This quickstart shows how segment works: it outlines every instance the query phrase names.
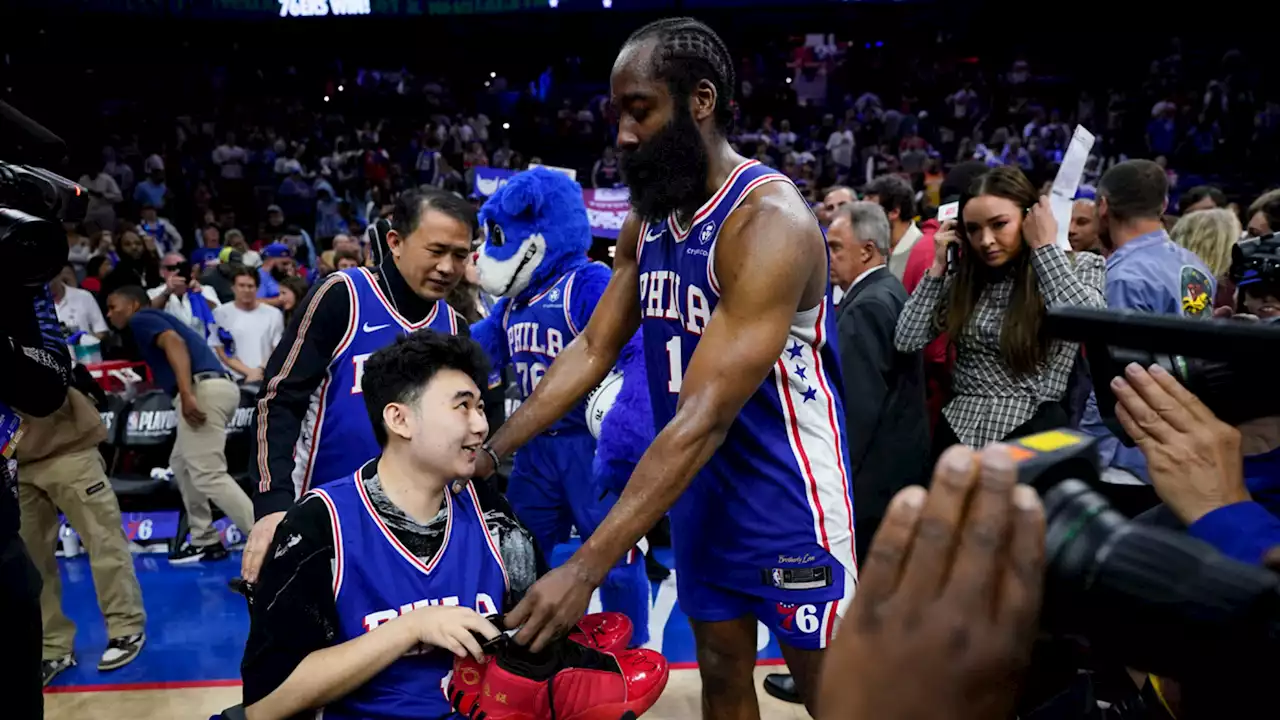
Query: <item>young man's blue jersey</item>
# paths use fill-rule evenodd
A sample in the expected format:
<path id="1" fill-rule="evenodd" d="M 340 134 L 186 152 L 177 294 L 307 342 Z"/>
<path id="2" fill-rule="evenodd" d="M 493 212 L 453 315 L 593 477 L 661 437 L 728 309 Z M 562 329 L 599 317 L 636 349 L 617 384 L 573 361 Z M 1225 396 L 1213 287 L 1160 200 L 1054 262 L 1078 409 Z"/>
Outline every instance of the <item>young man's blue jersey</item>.
<path id="1" fill-rule="evenodd" d="M 582 268 L 577 268 L 564 274 L 550 288 L 525 302 L 510 300 L 506 304 L 501 323 L 506 335 L 509 361 L 516 374 L 516 381 L 523 399 L 527 399 L 560 352 L 581 332 L 570 311 L 575 279 Z M 555 432 L 572 429 L 586 431 L 585 401 L 550 428 Z"/>
<path id="2" fill-rule="evenodd" d="M 694 620 L 723 622 L 751 612 L 773 629 L 783 642 L 804 649 L 824 648 L 834 632 L 836 618 L 851 597 L 856 581 L 853 516 L 840 368 L 837 356 L 834 309 L 828 296 L 817 306 L 795 313 L 785 346 L 766 379 L 742 409 L 725 440 L 670 511 L 681 608 Z M 660 224 L 643 223 L 637 249 L 643 340 L 655 425 L 659 432 L 674 417 L 684 373 L 717 306 L 720 290 L 715 271 L 718 232 L 728 217 L 758 186 L 790 180 L 753 160 L 736 167 L 720 190 L 696 213 L 688 229 L 679 228 L 674 217 Z"/>
<path id="3" fill-rule="evenodd" d="M 333 589 L 338 620 L 334 644 L 350 641 L 416 608 L 437 605 L 456 605 L 471 608 L 485 616 L 500 612 L 510 583 L 498 547 L 489 532 L 473 487 L 458 495 L 445 491 L 447 520 L 443 545 L 427 565 L 403 547 L 378 515 L 357 470 L 349 476 L 311 491 L 323 500 L 329 512 L 334 535 Z M 321 712 L 326 720 L 362 720 L 370 718 L 449 718 L 453 713 L 444 688 L 456 657 L 447 649 L 423 648 L 402 656 L 364 685 Z"/>
<path id="4" fill-rule="evenodd" d="M 294 452 L 293 482 L 299 496 L 309 489 L 352 474 L 380 452 L 370 424 L 361 389 L 364 364 L 373 353 L 393 343 L 396 337 L 426 328 L 455 336 L 465 323 L 444 300 L 438 301 L 430 313 L 418 323 L 411 323 L 398 312 L 368 268 L 352 268 L 340 272 L 351 299 L 347 330 L 333 355 L 324 379 L 312 397 Z M 287 358 L 281 372 L 288 373 L 293 358 Z"/>

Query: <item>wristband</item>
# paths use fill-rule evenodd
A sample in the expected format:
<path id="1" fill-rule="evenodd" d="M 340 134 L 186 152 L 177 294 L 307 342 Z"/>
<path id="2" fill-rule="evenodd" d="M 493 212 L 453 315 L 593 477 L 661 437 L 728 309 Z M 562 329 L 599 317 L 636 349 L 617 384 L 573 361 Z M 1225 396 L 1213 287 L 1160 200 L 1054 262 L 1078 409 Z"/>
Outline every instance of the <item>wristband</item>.
<path id="1" fill-rule="evenodd" d="M 499 456 L 496 452 L 488 443 L 481 445 L 481 449 L 489 455 L 493 463 L 494 471 L 496 472 L 498 467 L 502 464 Z"/>

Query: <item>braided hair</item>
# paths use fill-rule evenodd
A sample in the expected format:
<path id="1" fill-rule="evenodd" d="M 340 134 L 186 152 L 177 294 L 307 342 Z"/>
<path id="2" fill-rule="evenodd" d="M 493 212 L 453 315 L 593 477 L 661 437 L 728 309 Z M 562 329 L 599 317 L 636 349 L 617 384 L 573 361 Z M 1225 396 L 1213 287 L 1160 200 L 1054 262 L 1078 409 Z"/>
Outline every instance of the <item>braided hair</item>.
<path id="1" fill-rule="evenodd" d="M 712 29 L 700 21 L 688 17 L 662 19 L 644 26 L 631 35 L 626 44 L 631 45 L 653 38 L 658 38 L 658 45 L 654 53 L 654 72 L 657 77 L 666 81 L 674 98 L 686 98 L 694 91 L 700 81 L 707 80 L 717 89 L 714 117 L 718 129 L 724 131 L 730 128 L 735 111 L 734 97 L 736 78 L 732 57 L 723 41 Z"/>

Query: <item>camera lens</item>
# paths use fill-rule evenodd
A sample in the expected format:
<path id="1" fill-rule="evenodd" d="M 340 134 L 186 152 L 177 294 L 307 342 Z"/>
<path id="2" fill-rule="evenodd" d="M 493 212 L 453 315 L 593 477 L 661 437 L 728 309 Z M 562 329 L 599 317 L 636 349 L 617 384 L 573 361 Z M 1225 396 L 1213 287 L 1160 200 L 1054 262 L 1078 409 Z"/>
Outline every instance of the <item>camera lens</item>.
<path id="1" fill-rule="evenodd" d="M 1056 635 L 1082 639 L 1096 653 L 1135 668 L 1174 678 L 1222 674 L 1232 658 L 1265 658 L 1268 663 L 1280 662 L 1280 580 L 1267 569 L 1235 562 L 1208 545 L 1184 534 L 1130 522 L 1081 480 L 1064 480 L 1045 494 L 1047 520 L 1046 547 L 1047 570 L 1042 628 Z"/>

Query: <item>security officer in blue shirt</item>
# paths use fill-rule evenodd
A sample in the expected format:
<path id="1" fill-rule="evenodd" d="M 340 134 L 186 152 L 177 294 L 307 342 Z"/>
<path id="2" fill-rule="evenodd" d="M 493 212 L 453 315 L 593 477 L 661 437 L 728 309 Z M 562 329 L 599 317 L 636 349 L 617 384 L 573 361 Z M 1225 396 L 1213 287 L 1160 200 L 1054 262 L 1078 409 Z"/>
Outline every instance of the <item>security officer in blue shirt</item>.
<path id="1" fill-rule="evenodd" d="M 169 557 L 172 565 L 225 559 L 228 555 L 212 525 L 210 501 L 219 506 L 244 534 L 254 526 L 252 501 L 228 473 L 225 454 L 226 428 L 239 405 L 240 389 L 223 368 L 204 337 L 172 315 L 150 308 L 145 289 L 130 285 L 114 291 L 108 298 L 108 321 L 118 330 L 129 329 L 157 384 L 176 398 L 177 437 L 169 460 L 175 481 L 182 495 L 190 526 L 191 542 L 176 549 Z"/>
<path id="2" fill-rule="evenodd" d="M 1117 164 L 1105 173 L 1097 186 L 1097 206 L 1100 238 L 1107 254 L 1105 292 L 1109 308 L 1143 311 L 1158 314 L 1204 317 L 1211 316 L 1216 280 L 1206 266 L 1195 254 L 1171 241 L 1165 229 L 1162 217 L 1167 206 L 1168 182 L 1164 169 L 1149 160 L 1130 160 Z M 1103 424 L 1095 399 L 1091 394 L 1085 409 L 1080 429 L 1099 438 L 1099 450 L 1106 480 L 1123 484 L 1150 483 L 1145 460 L 1138 449 L 1125 447 Z"/>

